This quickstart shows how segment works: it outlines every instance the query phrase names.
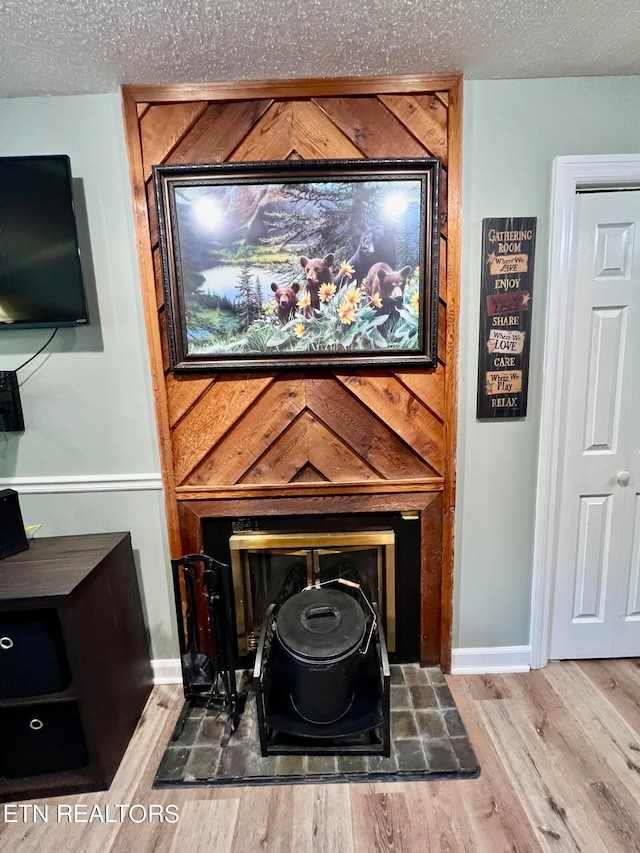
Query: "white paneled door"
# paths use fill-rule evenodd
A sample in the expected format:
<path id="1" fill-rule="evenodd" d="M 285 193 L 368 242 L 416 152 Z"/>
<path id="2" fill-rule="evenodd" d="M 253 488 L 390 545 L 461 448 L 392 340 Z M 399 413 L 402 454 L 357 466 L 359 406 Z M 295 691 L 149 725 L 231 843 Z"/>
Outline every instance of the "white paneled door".
<path id="1" fill-rule="evenodd" d="M 561 490 L 557 558 L 551 616 L 549 657 L 553 659 L 640 656 L 640 191 L 582 193 L 576 197 L 573 269 L 573 302 L 565 345 L 570 353 L 565 377 L 566 403 L 565 442 L 559 453 Z"/>

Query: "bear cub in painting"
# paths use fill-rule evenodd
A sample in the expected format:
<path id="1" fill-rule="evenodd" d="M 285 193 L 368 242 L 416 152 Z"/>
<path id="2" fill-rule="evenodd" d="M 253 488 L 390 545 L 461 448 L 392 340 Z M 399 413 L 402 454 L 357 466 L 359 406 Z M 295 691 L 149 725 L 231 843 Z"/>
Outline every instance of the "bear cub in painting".
<path id="1" fill-rule="evenodd" d="M 300 256 L 300 262 L 306 274 L 306 282 L 307 290 L 310 296 L 310 309 L 307 313 L 307 317 L 311 315 L 311 311 L 318 310 L 320 305 L 319 294 L 320 286 L 324 283 L 333 283 L 331 268 L 334 262 L 334 254 L 328 254 L 323 259 L 317 258 L 310 259 L 305 256 Z"/>
<path id="2" fill-rule="evenodd" d="M 359 244 L 355 252 L 349 260 L 349 264 L 354 268 L 353 280 L 357 283 L 361 283 L 366 277 L 368 272 L 374 263 L 383 262 L 393 268 L 396 262 L 395 240 L 391 226 L 372 225 L 364 228 L 361 234 Z"/>
<path id="3" fill-rule="evenodd" d="M 406 281 L 411 271 L 411 267 L 407 265 L 395 272 L 387 263 L 377 263 L 372 266 L 368 273 L 364 286 L 364 290 L 371 299 L 378 293 L 386 310 L 393 310 L 402 302 Z"/>
<path id="4" fill-rule="evenodd" d="M 277 315 L 279 320 L 282 324 L 286 324 L 291 318 L 294 312 L 297 302 L 297 295 L 299 291 L 299 284 L 294 282 L 288 286 L 279 286 L 275 283 L 271 283 L 271 290 L 274 292 L 277 305 Z"/>

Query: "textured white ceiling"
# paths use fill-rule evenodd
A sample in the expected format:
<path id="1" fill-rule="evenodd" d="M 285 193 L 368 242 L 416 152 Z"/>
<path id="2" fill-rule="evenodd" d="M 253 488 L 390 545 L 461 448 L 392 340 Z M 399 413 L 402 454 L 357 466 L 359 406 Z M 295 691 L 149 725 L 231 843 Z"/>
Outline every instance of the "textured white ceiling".
<path id="1" fill-rule="evenodd" d="M 307 0 L 73 0 L 0 0 L 0 97 L 111 92 L 122 84 L 222 81 L 255 79 L 461 72 L 471 79 L 640 74 L 640 0 L 555 0 L 372 0 L 368 2 Z"/>

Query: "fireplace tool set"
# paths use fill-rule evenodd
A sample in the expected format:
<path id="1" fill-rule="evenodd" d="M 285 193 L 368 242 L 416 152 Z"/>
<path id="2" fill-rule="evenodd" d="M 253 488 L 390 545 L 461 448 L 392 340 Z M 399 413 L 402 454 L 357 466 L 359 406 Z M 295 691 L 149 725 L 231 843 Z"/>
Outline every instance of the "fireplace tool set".
<path id="1" fill-rule="evenodd" d="M 177 612 L 182 629 L 179 634 L 184 694 L 186 702 L 173 735 L 174 741 L 178 738 L 184 726 L 193 700 L 206 698 L 206 707 L 219 707 L 227 716 L 220 745 L 226 746 L 238 726 L 246 695 L 238 693 L 235 665 L 235 651 L 233 645 L 233 601 L 229 566 L 208 556 L 200 554 L 190 554 L 171 561 Z"/>

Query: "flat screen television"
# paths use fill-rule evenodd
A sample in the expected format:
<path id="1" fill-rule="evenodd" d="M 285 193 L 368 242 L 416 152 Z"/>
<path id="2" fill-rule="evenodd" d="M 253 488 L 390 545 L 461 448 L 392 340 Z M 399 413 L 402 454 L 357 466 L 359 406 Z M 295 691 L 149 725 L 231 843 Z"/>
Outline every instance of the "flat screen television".
<path id="1" fill-rule="evenodd" d="M 74 326 L 87 324 L 89 320 L 82 274 L 72 190 L 72 177 L 69 157 L 65 155 L 0 157 L 0 329 Z"/>

